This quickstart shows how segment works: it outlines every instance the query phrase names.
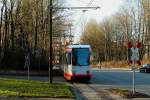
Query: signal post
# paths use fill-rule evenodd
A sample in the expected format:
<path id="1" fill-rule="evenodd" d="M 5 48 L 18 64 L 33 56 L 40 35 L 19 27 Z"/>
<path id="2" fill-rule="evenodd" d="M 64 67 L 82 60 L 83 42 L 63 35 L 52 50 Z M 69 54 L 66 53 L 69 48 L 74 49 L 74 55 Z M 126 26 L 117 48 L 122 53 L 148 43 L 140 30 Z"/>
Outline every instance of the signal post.
<path id="1" fill-rule="evenodd" d="M 141 47 L 141 44 L 138 40 L 137 42 L 133 44 L 129 41 L 128 44 L 128 51 L 130 52 L 129 55 L 129 59 L 128 57 L 129 63 L 130 65 L 131 63 L 131 67 L 133 72 L 132 79 L 133 79 L 132 88 L 133 96 L 135 93 L 135 75 L 136 63 L 139 65 L 141 65 L 139 54 L 139 51 Z"/>

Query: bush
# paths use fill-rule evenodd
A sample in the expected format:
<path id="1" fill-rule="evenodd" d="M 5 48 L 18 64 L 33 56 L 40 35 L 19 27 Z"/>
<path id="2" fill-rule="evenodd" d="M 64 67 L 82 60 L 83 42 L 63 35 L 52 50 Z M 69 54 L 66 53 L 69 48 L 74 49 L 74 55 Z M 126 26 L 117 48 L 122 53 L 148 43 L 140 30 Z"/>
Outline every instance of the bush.
<path id="1" fill-rule="evenodd" d="M 9 50 L 5 51 L 4 56 L 2 60 L 0 65 L 2 66 L 0 68 L 3 69 L 7 69 L 20 70 L 24 70 L 25 59 L 25 55 L 27 54 L 25 50 L 21 48 L 18 48 L 14 51 Z M 32 71 L 32 69 L 35 70 L 39 70 L 38 65 L 39 67 L 39 59 L 37 58 L 32 54 L 30 54 L 30 67 Z M 48 68 L 48 59 L 47 57 L 43 55 L 42 57 L 41 55 L 40 68 L 42 70 L 47 70 Z"/>
<path id="2" fill-rule="evenodd" d="M 18 50 L 14 51 L 13 52 L 9 50 L 5 51 L 4 56 L 3 60 L 2 58 L 1 64 L 2 68 L 7 69 L 20 69 L 22 65 L 23 67 L 24 63 L 24 50 L 22 49 L 16 49 Z"/>

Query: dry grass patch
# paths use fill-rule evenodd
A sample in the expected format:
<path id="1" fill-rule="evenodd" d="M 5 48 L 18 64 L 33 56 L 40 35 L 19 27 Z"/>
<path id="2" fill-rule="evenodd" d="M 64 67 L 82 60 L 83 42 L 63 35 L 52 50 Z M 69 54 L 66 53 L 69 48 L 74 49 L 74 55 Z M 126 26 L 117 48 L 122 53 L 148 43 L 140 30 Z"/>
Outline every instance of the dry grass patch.
<path id="1" fill-rule="evenodd" d="M 117 89 L 111 88 L 113 89 L 107 89 L 107 90 L 116 95 L 118 95 L 122 97 L 123 98 L 129 98 L 127 99 L 132 98 L 150 98 L 150 96 L 146 94 L 138 92 L 137 93 L 136 91 L 134 95 L 133 92 L 129 90 Z"/>
<path id="2" fill-rule="evenodd" d="M 102 62 L 101 67 L 104 68 L 129 68 L 130 69 L 131 68 L 131 64 L 129 65 L 127 60 L 123 61 L 118 61 L 112 60 L 114 61 L 110 61 Z M 150 64 L 150 60 L 143 60 L 142 59 L 141 64 Z M 91 66 L 94 68 L 96 68 L 100 65 L 96 64 Z M 140 66 L 138 65 L 135 66 L 138 68 L 140 68 Z"/>
<path id="3" fill-rule="evenodd" d="M 111 61 L 107 62 L 104 62 L 103 61 L 102 66 L 105 66 L 107 68 L 130 68 L 130 66 L 129 66 L 127 61 Z"/>

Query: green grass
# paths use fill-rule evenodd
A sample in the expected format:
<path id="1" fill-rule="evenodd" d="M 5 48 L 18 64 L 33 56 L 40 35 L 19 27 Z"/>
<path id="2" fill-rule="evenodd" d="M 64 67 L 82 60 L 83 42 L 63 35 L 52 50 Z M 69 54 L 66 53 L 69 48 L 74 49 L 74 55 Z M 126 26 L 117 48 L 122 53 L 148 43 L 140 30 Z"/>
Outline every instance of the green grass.
<path id="1" fill-rule="evenodd" d="M 54 84 L 50 84 L 47 82 L 30 81 L 24 80 L 18 80 L 12 79 L 0 78 L 0 96 L 3 97 L 46 97 L 50 98 L 48 97 L 55 98 L 72 98 L 74 97 L 70 90 L 70 87 L 65 84 L 56 83 Z"/>

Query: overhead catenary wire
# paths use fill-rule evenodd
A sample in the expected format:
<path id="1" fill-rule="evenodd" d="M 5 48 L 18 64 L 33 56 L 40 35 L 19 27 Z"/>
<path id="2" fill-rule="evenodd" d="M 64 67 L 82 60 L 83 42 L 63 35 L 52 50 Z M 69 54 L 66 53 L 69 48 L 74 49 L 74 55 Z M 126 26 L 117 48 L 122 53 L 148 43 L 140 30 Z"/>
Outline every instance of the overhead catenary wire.
<path id="1" fill-rule="evenodd" d="M 86 11 L 83 11 L 79 18 L 79 19 L 75 25 L 76 26 L 75 29 L 78 25 L 79 23 L 80 25 L 81 20 L 83 17 Z M 94 1 L 95 0 L 90 0 L 90 1 L 87 6 L 87 7 L 91 7 L 91 6 Z"/>
<path id="2" fill-rule="evenodd" d="M 95 7 L 91 7 L 87 6 L 88 7 L 51 7 L 53 10 L 53 8 L 56 9 L 96 9 L 101 8 L 99 6 Z"/>
<path id="3" fill-rule="evenodd" d="M 79 25 L 80 23 L 81 25 L 81 20 L 85 19 L 84 18 L 84 16 L 86 12 L 87 11 L 89 10 L 82 10 L 82 14 L 80 15 L 79 19 L 75 25 L 74 29 L 76 29 Z M 86 7 L 91 7 L 92 3 L 93 5 L 94 0 L 90 0 Z M 77 36 L 73 36 L 76 37 L 80 37 L 79 33 Z M 86 23 L 85 21 L 84 26 Z"/>
<path id="4" fill-rule="evenodd" d="M 91 0 L 87 6 L 91 6 L 94 1 L 95 0 Z"/>

